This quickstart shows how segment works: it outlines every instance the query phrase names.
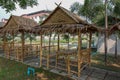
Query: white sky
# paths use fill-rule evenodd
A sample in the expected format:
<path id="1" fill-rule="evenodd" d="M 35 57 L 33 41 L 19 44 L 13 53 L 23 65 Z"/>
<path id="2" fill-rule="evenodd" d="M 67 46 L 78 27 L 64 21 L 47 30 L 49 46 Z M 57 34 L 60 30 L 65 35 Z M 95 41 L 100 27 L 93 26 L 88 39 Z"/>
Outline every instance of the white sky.
<path id="1" fill-rule="evenodd" d="M 74 2 L 78 2 L 82 4 L 83 4 L 84 0 L 38 0 L 39 5 L 38 3 L 38 5 L 33 7 L 34 8 L 29 7 L 26 9 L 20 9 L 18 5 L 16 10 L 11 12 L 12 13 L 8 13 L 6 14 L 5 10 L 0 7 L 0 21 L 2 17 L 3 18 L 9 18 L 9 17 L 11 14 L 16 15 L 20 16 L 18 15 L 20 15 L 29 13 L 42 10 L 46 10 L 46 9 L 50 10 L 54 10 L 56 6 L 55 3 L 56 2 L 58 4 L 62 1 L 61 7 L 62 6 L 67 9 L 71 8 L 70 7 L 70 4 L 71 6 Z"/>

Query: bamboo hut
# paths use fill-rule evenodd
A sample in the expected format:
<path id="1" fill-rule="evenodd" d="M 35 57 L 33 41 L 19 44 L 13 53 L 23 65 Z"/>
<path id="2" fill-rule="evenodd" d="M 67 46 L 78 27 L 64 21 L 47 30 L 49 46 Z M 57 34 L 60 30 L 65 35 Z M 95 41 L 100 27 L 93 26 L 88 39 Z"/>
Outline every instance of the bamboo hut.
<path id="1" fill-rule="evenodd" d="M 32 31 L 33 33 L 37 33 L 40 34 L 41 38 L 40 43 L 40 67 L 46 65 L 47 69 L 54 68 L 67 72 L 70 77 L 72 74 L 76 74 L 79 78 L 80 77 L 80 73 L 82 69 L 83 70 L 85 66 L 90 65 L 91 58 L 90 57 L 91 47 L 91 43 L 92 33 L 96 32 L 100 31 L 99 30 L 96 26 L 89 24 L 83 20 L 77 15 L 73 13 L 72 13 L 64 8 L 58 5 L 56 9 L 50 14 L 46 20 L 44 20 L 42 24 L 33 28 Z M 78 37 L 78 47 L 74 50 L 65 50 L 67 49 L 61 50 L 60 47 L 60 35 L 65 33 L 77 35 Z M 82 50 L 81 47 L 81 34 L 83 33 L 89 33 L 89 48 Z M 52 47 L 51 42 L 51 37 L 52 33 L 56 33 L 58 35 L 57 42 L 57 48 L 54 52 L 54 55 L 51 51 Z M 46 55 L 45 56 L 46 52 L 44 52 L 43 42 L 43 38 L 44 34 L 49 34 L 48 54 Z M 46 63 L 45 61 L 46 58 Z M 55 60 L 52 60 L 53 59 Z"/>
<path id="2" fill-rule="evenodd" d="M 24 37 L 25 33 L 26 32 L 32 29 L 30 28 L 37 25 L 37 23 L 30 19 L 25 18 L 18 16 L 16 16 L 12 15 L 9 19 L 8 21 L 3 27 L 0 31 L 1 33 L 4 37 L 3 38 L 3 42 L 4 46 L 3 47 L 5 54 L 6 57 L 9 58 L 11 57 L 9 56 L 13 53 L 15 56 L 14 58 L 18 60 L 22 60 L 23 61 L 25 53 L 25 49 L 26 45 L 25 47 L 25 41 Z M 17 44 L 17 47 L 16 44 L 15 39 L 14 39 L 16 34 L 21 34 L 21 44 Z M 9 41 L 8 43 L 7 36 L 11 36 L 12 37 L 12 41 Z"/>
<path id="3" fill-rule="evenodd" d="M 0 38 L 1 36 L 0 43 L 0 51 L 3 51 L 2 46 L 3 46 L 2 41 L 2 34 L 0 32 Z M 4 22 L 0 22 L 0 30 L 2 30 L 5 23 Z"/>

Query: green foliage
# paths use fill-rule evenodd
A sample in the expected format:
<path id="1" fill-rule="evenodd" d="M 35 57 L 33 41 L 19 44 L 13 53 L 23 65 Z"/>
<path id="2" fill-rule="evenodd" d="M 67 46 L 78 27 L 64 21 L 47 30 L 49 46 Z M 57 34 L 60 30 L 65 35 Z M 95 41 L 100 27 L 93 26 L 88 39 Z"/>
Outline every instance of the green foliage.
<path id="1" fill-rule="evenodd" d="M 9 12 L 12 11 L 16 9 L 16 4 L 20 6 L 20 8 L 25 9 L 27 8 L 27 6 L 33 7 L 33 6 L 38 4 L 37 1 L 38 0 L 0 0 L 0 7 L 1 7 L 7 11 L 5 12 Z"/>
<path id="2" fill-rule="evenodd" d="M 75 12 L 82 16 L 86 18 L 86 21 L 92 21 L 93 18 L 97 15 L 103 12 L 103 7 L 104 9 L 103 2 L 100 0 L 84 0 L 84 4 L 82 5 L 77 2 L 73 3 L 73 6 L 72 4 L 70 8 L 71 10 L 71 11 Z"/>
<path id="3" fill-rule="evenodd" d="M 69 40 L 70 36 L 68 34 L 64 34 L 63 36 L 63 40 L 64 38 L 67 42 Z"/>
<path id="4" fill-rule="evenodd" d="M 86 22 L 87 21 L 93 22 L 92 23 L 97 25 L 100 26 L 104 26 L 105 24 L 105 7 L 104 0 L 84 0 L 84 4 L 82 5 L 77 2 L 73 3 L 73 6 L 72 4 L 70 8 L 71 10 L 71 11 L 75 12 L 82 16 L 86 18 Z M 120 18 L 120 5 L 119 7 L 120 3 L 120 0 L 108 0 L 108 5 L 107 9 L 108 17 L 108 21 L 109 25 L 117 23 L 119 21 L 117 21 L 113 19 Z"/>
<path id="5" fill-rule="evenodd" d="M 30 41 L 31 44 L 32 42 L 32 40 L 36 40 L 36 36 L 37 35 L 33 34 L 26 33 L 25 35 L 25 39 L 27 39 L 27 37 Z"/>

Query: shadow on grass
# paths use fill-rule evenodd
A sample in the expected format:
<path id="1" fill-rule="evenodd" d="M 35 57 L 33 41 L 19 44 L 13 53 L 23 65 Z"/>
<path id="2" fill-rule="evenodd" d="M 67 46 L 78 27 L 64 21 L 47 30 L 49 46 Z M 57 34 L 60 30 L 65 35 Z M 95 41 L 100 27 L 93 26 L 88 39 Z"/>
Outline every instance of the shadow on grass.
<path id="1" fill-rule="evenodd" d="M 104 54 L 97 53 L 97 54 L 92 56 L 92 66 L 104 69 L 112 71 L 120 72 L 120 60 L 119 57 L 120 57 L 119 55 L 117 59 L 113 56 L 115 55 L 108 55 L 107 58 L 107 65 L 105 65 L 104 58 Z"/>

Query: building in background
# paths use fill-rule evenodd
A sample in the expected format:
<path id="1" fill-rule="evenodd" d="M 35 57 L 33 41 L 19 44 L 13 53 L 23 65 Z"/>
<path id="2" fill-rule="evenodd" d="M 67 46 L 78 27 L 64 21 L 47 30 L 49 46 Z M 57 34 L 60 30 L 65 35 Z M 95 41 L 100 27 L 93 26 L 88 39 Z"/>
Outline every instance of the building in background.
<path id="1" fill-rule="evenodd" d="M 3 23 L 7 23 L 8 19 L 2 18 L 1 21 Z"/>
<path id="2" fill-rule="evenodd" d="M 45 21 L 45 18 L 52 12 L 48 10 L 40 10 L 42 11 L 32 12 L 34 13 L 24 14 L 20 16 L 27 18 L 32 19 L 38 23 L 41 23 L 44 19 Z M 5 23 L 9 20 L 4 18 L 3 18 L 2 17 L 1 22 Z"/>
<path id="3" fill-rule="evenodd" d="M 42 11 L 32 12 L 34 13 L 24 14 L 20 16 L 27 18 L 32 19 L 38 23 L 41 23 L 44 19 L 45 21 L 45 18 L 52 12 L 48 10 L 40 10 Z"/>

